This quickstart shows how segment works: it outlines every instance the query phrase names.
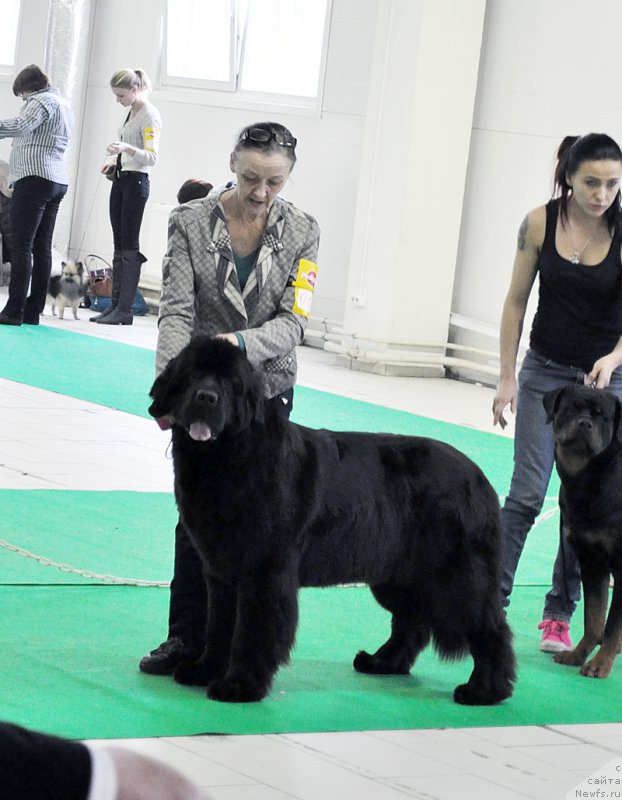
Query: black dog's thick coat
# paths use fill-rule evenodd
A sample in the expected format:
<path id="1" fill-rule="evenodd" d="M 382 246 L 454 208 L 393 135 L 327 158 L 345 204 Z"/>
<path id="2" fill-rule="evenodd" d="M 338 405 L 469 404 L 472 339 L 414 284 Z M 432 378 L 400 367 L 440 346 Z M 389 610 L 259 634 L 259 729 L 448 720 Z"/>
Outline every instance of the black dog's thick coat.
<path id="1" fill-rule="evenodd" d="M 268 693 L 275 671 L 289 659 L 298 621 L 297 593 L 300 586 L 324 586 L 353 582 L 367 582 L 378 602 L 393 614 L 390 639 L 374 654 L 359 652 L 353 663 L 358 672 L 405 675 L 431 638 L 442 657 L 451 659 L 471 653 L 475 665 L 468 682 L 456 688 L 453 698 L 462 704 L 495 704 L 511 696 L 515 670 L 510 631 L 502 609 L 499 585 L 499 508 L 496 494 L 478 467 L 453 447 L 427 438 L 308 429 L 283 419 L 264 402 L 261 379 L 240 350 L 223 340 L 195 338 L 167 367 L 151 387 L 153 417 L 172 416 L 176 498 L 182 519 L 204 563 L 208 592 L 207 648 L 198 663 L 179 665 L 175 677 L 179 682 L 207 686 L 209 698 L 233 702 L 260 700 Z"/>
<path id="2" fill-rule="evenodd" d="M 547 393 L 543 400 L 548 419 L 553 425 L 556 467 L 561 480 L 560 503 L 563 533 L 575 551 L 580 565 L 584 597 L 584 636 L 573 650 L 556 654 L 554 658 L 559 663 L 581 667 L 581 674 L 588 677 L 608 677 L 622 642 L 622 408 L 616 396 L 609 392 L 574 385 Z M 608 616 L 607 611 L 610 574 L 614 576 L 614 590 Z M 586 660 L 599 642 L 602 646 L 591 660 Z"/>

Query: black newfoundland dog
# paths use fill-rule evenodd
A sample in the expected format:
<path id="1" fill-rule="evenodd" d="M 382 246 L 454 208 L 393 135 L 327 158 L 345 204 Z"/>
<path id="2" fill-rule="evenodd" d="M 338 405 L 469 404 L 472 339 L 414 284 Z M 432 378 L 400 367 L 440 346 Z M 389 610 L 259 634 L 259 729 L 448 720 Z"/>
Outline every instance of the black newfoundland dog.
<path id="1" fill-rule="evenodd" d="M 580 673 L 585 677 L 607 678 L 622 644 L 622 405 L 613 393 L 581 386 L 571 386 L 546 393 L 543 400 L 548 422 L 552 422 L 557 470 L 561 479 L 560 502 L 563 535 L 567 538 L 575 552 L 580 565 L 584 597 L 584 635 L 573 650 L 555 654 L 554 660 L 562 664 L 581 667 Z M 612 601 L 607 615 L 610 574 L 615 578 Z M 592 659 L 587 660 L 598 644 L 602 644 Z"/>
<path id="2" fill-rule="evenodd" d="M 456 449 L 431 439 L 398 435 L 315 430 L 292 423 L 267 406 L 263 398 L 263 381 L 240 349 L 223 340 L 197 337 L 169 364 L 152 386 L 150 414 L 171 417 L 176 499 L 183 522 L 203 561 L 208 591 L 207 647 L 198 662 L 179 665 L 174 677 L 180 683 L 206 686 L 209 698 L 230 702 L 258 701 L 267 695 L 278 667 L 289 660 L 298 622 L 297 594 L 300 587 L 366 582 L 379 603 L 392 614 L 391 636 L 373 655 L 361 650 L 353 661 L 356 671 L 377 674 L 407 674 L 431 638 L 442 658 L 452 659 L 471 654 L 475 665 L 468 681 L 454 690 L 455 702 L 471 705 L 493 705 L 511 696 L 516 671 L 510 632 L 502 607 L 499 586 L 500 525 L 498 498 L 480 469 Z"/>

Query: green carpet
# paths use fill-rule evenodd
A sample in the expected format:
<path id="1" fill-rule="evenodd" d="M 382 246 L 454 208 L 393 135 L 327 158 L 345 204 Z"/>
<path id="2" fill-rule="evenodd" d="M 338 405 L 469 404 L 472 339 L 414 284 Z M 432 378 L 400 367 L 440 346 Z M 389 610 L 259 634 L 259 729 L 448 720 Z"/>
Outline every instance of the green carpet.
<path id="1" fill-rule="evenodd" d="M 237 705 L 209 701 L 200 688 L 178 686 L 172 679 L 146 676 L 137 671 L 137 661 L 161 635 L 167 604 L 167 590 L 120 587 L 37 586 L 33 587 L 0 587 L 2 614 L 0 678 L 1 717 L 22 724 L 78 738 L 169 736 L 205 733 L 255 734 L 260 733 L 585 723 L 619 721 L 618 698 L 622 690 L 622 669 L 618 668 L 606 682 L 582 678 L 576 669 L 562 667 L 537 650 L 537 634 L 534 623 L 540 613 L 541 588 L 518 588 L 510 620 L 516 632 L 519 678 L 514 698 L 493 708 L 467 708 L 452 703 L 452 688 L 468 678 L 472 661 L 442 663 L 429 648 L 422 656 L 409 677 L 383 677 L 358 675 L 350 664 L 358 648 L 375 649 L 388 635 L 388 618 L 364 588 L 305 589 L 301 592 L 300 627 L 291 665 L 279 670 L 271 695 L 261 703 Z"/>
<path id="2" fill-rule="evenodd" d="M 408 678 L 357 675 L 350 664 L 358 648 L 375 649 L 388 637 L 389 619 L 364 587 L 302 590 L 299 633 L 291 664 L 279 671 L 271 694 L 263 703 L 244 705 L 219 704 L 206 699 L 202 690 L 179 686 L 170 679 L 145 676 L 136 669 L 139 658 L 163 638 L 167 613 L 168 589 L 103 585 L 73 573 L 60 572 L 0 548 L 0 648 L 0 705 L 4 719 L 61 734 L 83 738 L 168 736 L 206 732 L 253 733 L 579 723 L 618 721 L 617 699 L 622 689 L 622 665 L 617 665 L 608 681 L 587 680 L 538 651 L 536 627 L 556 548 L 558 519 L 555 515 L 534 528 L 520 566 L 509 618 L 514 630 L 520 677 L 514 698 L 495 708 L 464 708 L 451 702 L 452 689 L 470 675 L 471 660 L 445 664 L 428 648 Z M 101 574 L 155 581 L 170 579 L 175 511 L 172 497 L 164 493 L 0 490 L 1 538 L 50 559 Z M 42 327 L 7 330 L 0 367 L 2 377 L 145 416 L 153 370 L 153 352 Z M 482 467 L 499 493 L 505 492 L 511 474 L 512 442 L 497 436 L 301 387 L 296 390 L 294 419 L 314 427 L 401 432 L 434 437 L 457 445 Z M 572 633 L 578 638 L 582 615 L 577 612 Z M 552 484 L 547 509 L 555 506 L 556 485 Z"/>

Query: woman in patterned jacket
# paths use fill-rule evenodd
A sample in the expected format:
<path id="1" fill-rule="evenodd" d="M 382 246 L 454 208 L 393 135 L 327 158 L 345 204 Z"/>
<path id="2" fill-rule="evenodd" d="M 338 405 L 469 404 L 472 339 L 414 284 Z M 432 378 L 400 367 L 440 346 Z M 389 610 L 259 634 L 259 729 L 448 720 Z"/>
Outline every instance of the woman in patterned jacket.
<path id="1" fill-rule="evenodd" d="M 239 135 L 229 161 L 236 181 L 213 191 L 206 197 L 179 206 L 170 214 L 168 247 L 164 260 L 156 364 L 157 374 L 198 333 L 223 337 L 244 350 L 252 364 L 263 373 L 266 395 L 286 417 L 291 413 L 296 370 L 295 347 L 302 342 L 317 276 L 316 260 L 319 243 L 319 229 L 316 220 L 279 196 L 296 161 L 296 140 L 288 129 L 277 123 L 267 122 L 246 126 Z M 200 560 L 179 521 L 176 528 L 175 561 L 169 612 L 169 638 L 140 661 L 140 670 L 153 674 L 171 674 L 180 661 L 198 658 L 204 647 L 207 601 Z"/>
<path id="2" fill-rule="evenodd" d="M 114 243 L 111 305 L 103 312 L 89 321 L 105 324 L 131 325 L 133 321 L 132 305 L 139 282 L 141 267 L 146 259 L 140 252 L 139 237 L 144 210 L 150 191 L 150 173 L 157 160 L 161 125 L 159 111 L 146 99 L 151 86 L 148 76 L 142 69 L 123 69 L 114 73 L 110 81 L 111 90 L 120 104 L 129 111 L 119 130 L 119 139 L 107 146 L 108 159 L 102 170 L 113 182 L 110 193 L 109 210 Z"/>

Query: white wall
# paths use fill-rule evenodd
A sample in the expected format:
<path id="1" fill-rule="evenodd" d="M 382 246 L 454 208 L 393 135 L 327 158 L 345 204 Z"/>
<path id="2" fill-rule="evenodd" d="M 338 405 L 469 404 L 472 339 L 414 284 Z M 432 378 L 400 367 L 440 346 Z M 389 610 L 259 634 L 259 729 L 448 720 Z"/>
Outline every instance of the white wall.
<path id="1" fill-rule="evenodd" d="M 353 366 L 385 372 L 441 374 L 452 294 L 460 230 L 464 186 L 471 133 L 486 0 L 436 0 L 395 0 L 382 4 L 377 34 L 350 270 L 343 339 L 334 351 L 353 360 Z M 421 366 L 430 359 L 434 361 L 430 371 Z"/>
<path id="2" fill-rule="evenodd" d="M 455 328 L 452 339 L 497 350 L 496 336 L 511 273 L 519 226 L 527 211 L 546 202 L 550 195 L 555 152 L 564 135 L 603 131 L 622 143 L 622 60 L 619 55 L 622 26 L 622 4 L 617 0 L 594 0 L 589 4 L 578 0 L 488 0 L 461 232 L 461 241 L 454 289 L 453 312 L 481 322 L 492 336 L 475 336 Z M 523 340 L 527 340 L 537 287 L 532 294 Z"/>

